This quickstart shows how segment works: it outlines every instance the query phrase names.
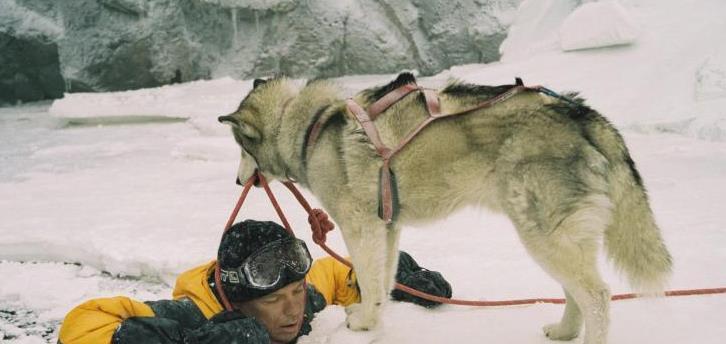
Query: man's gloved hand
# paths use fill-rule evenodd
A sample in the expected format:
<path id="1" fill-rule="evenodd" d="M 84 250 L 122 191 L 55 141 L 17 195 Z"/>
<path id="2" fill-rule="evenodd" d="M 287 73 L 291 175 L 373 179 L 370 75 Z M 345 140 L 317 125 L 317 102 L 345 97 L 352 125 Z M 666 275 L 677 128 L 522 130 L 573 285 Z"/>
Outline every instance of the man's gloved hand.
<path id="1" fill-rule="evenodd" d="M 267 331 L 263 326 L 253 318 L 244 316 L 240 313 L 231 311 L 225 311 L 214 316 L 205 324 L 189 333 L 190 344 L 214 344 L 218 343 L 233 344 L 266 344 L 271 342 Z"/>
<path id="2" fill-rule="evenodd" d="M 399 263 L 396 278 L 397 282 L 417 290 L 436 296 L 451 298 L 452 294 L 452 289 L 450 285 L 439 272 L 431 271 L 419 266 L 417 262 L 406 252 L 400 250 Z M 411 302 L 429 308 L 439 305 L 440 303 L 421 298 L 396 289 L 391 292 L 391 299 L 398 301 Z"/>

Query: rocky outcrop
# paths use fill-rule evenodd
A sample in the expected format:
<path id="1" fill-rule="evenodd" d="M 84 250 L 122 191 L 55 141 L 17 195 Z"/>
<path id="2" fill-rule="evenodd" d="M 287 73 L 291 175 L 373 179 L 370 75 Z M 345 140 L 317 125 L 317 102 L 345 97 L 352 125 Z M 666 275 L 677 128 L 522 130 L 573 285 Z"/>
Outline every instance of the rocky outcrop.
<path id="1" fill-rule="evenodd" d="M 57 45 L 54 43 L 15 37 L 4 33 L 0 33 L 0 90 L 0 103 L 10 103 L 34 101 L 61 97 L 64 90 L 64 82 L 60 72 Z"/>
<path id="2" fill-rule="evenodd" d="M 64 83 L 60 70 L 57 42 L 62 35 L 62 28 L 52 19 L 53 15 L 49 7 L 37 6 L 38 4 L 30 3 L 35 10 L 29 10 L 16 4 L 11 0 L 0 2 L 0 104 L 33 101 L 51 98 L 57 98 L 63 95 Z M 49 15 L 42 15 L 37 12 L 45 12 Z"/>
<path id="3" fill-rule="evenodd" d="M 454 65 L 498 60 L 498 46 L 505 36 L 507 26 L 520 0 L 278 0 L 13 0 L 4 0 L 0 5 L 0 44 L 11 42 L 26 48 L 2 49 L 0 61 L 24 61 L 27 65 L 11 64 L 0 73 L 3 98 L 32 99 L 16 95 L 19 85 L 29 85 L 38 96 L 43 89 L 51 89 L 44 97 L 58 97 L 58 73 L 65 82 L 59 84 L 69 91 L 109 91 L 158 86 L 167 83 L 228 75 L 237 78 L 284 74 L 297 77 L 327 77 L 351 74 L 391 73 L 403 70 L 417 70 L 424 75 L 435 73 Z M 53 63 L 39 62 L 35 69 L 43 69 L 43 78 L 28 74 L 34 65 L 20 50 L 58 60 Z"/>

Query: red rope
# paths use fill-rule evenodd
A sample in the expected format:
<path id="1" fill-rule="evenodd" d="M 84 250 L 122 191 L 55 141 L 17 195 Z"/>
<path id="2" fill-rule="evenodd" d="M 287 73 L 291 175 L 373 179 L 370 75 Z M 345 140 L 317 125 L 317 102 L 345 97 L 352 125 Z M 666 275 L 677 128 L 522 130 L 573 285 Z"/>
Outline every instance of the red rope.
<path id="1" fill-rule="evenodd" d="M 289 223 L 284 215 L 280 206 L 270 188 L 266 180 L 262 174 L 256 172 L 245 182 L 243 190 L 224 227 L 224 232 L 226 232 L 233 224 L 252 186 L 257 180 L 261 184 L 268 196 L 283 224 L 286 230 L 294 237 L 294 233 Z M 222 304 L 226 310 L 231 311 L 235 310 L 233 306 L 226 295 L 222 287 L 220 267 L 218 261 L 215 265 L 214 277 L 215 279 L 215 288 Z M 320 225 L 318 222 L 318 228 Z M 307 209 L 309 209 L 309 204 Z"/>
<path id="2" fill-rule="evenodd" d="M 256 180 L 256 174 L 247 180 L 244 186 L 242 193 L 239 198 L 224 228 L 224 233 L 232 226 L 243 203 L 246 198 L 249 191 L 252 186 Z"/>
<path id="3" fill-rule="evenodd" d="M 260 182 L 268 196 L 283 224 L 285 228 L 290 234 L 291 236 L 295 237 L 293 230 L 283 213 L 281 208 L 278 203 L 267 182 L 263 175 L 261 173 L 257 173 L 258 178 Z"/>
<path id="4" fill-rule="evenodd" d="M 319 209 L 313 209 L 292 182 L 287 181 L 283 183 L 292 193 L 309 215 L 309 221 L 313 234 L 313 241 L 332 257 L 351 268 L 352 264 L 344 258 L 336 253 L 325 244 L 327 232 L 333 229 L 333 225 L 327 219 L 327 214 Z M 396 282 L 395 288 L 415 296 L 431 301 L 448 304 L 471 306 L 485 306 L 483 307 L 522 305 L 541 303 L 558 304 L 565 304 L 566 300 L 562 298 L 538 298 L 492 301 L 476 301 L 445 298 L 425 293 Z M 262 174 L 256 173 L 247 181 L 240 197 L 225 227 L 225 231 L 231 226 L 239 211 L 253 183 L 258 179 L 265 190 L 278 215 L 289 232 L 295 236 L 279 205 Z M 720 294 L 726 293 L 726 288 L 709 288 L 705 289 L 672 290 L 664 293 L 666 297 L 697 295 Z M 229 303 L 221 288 L 221 284 L 219 280 L 219 266 L 215 270 L 215 276 L 218 292 L 225 306 Z M 617 294 L 610 297 L 613 301 L 637 298 L 640 296 L 631 292 L 627 294 Z M 325 220 L 326 226 L 321 223 L 321 218 Z M 230 304 L 228 310 L 232 309 Z"/>

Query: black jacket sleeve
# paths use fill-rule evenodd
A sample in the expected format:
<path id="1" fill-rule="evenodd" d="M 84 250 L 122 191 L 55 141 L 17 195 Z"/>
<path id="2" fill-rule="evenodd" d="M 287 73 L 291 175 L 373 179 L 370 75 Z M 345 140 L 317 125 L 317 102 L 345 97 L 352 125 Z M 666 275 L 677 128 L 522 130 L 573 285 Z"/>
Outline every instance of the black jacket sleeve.
<path id="1" fill-rule="evenodd" d="M 188 332 L 175 320 L 157 317 L 132 317 L 123 321 L 114 334 L 112 341 L 113 344 L 148 343 L 151 344 L 179 344 L 194 343 L 189 337 Z"/>
<path id="2" fill-rule="evenodd" d="M 186 299 L 180 300 L 167 300 L 150 302 L 146 303 L 153 309 L 156 316 L 152 317 L 134 317 L 124 320 L 114 334 L 112 344 L 146 343 L 153 344 L 206 344 L 219 343 L 242 344 L 256 344 L 269 343 L 269 336 L 263 326 L 253 319 L 236 312 L 222 312 L 207 321 L 197 307 L 190 301 Z"/>

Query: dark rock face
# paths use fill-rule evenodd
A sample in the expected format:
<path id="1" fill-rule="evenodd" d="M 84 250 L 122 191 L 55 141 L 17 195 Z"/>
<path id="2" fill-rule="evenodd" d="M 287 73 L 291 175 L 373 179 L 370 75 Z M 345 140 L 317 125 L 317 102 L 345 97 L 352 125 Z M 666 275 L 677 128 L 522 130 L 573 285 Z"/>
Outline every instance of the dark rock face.
<path id="1" fill-rule="evenodd" d="M 175 1 L 163 0 L 136 2 L 129 0 L 72 0 L 59 8 L 65 30 L 65 36 L 61 39 L 59 51 L 63 74 L 65 78 L 97 91 L 113 91 L 158 86 L 169 83 L 179 74 L 182 81 L 193 80 L 210 76 L 209 67 L 201 64 L 200 54 L 203 50 L 196 42 L 187 37 L 185 21 L 186 17 Z"/>
<path id="2" fill-rule="evenodd" d="M 149 87 L 204 78 L 227 76 L 246 78 L 283 74 L 296 77 L 329 77 L 352 74 L 393 73 L 403 70 L 417 70 L 424 75 L 434 74 L 453 65 L 493 61 L 499 59 L 498 46 L 505 37 L 508 21 L 521 0 L 267 0 L 3 0 L 0 7 L 0 61 L 5 62 L 0 73 L 0 89 L 6 102 L 59 97 L 62 91 L 112 91 Z"/>
<path id="3" fill-rule="evenodd" d="M 0 82 L 0 103 L 9 103 L 35 101 L 44 99 L 61 97 L 64 90 L 64 82 L 60 72 L 57 45 L 54 43 L 23 39 L 0 33 Z"/>

